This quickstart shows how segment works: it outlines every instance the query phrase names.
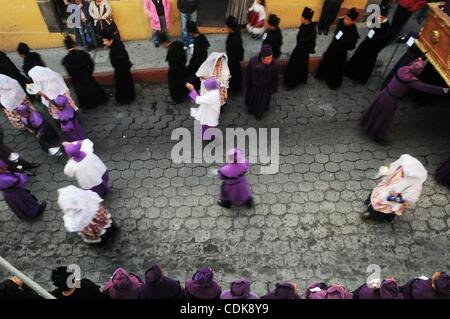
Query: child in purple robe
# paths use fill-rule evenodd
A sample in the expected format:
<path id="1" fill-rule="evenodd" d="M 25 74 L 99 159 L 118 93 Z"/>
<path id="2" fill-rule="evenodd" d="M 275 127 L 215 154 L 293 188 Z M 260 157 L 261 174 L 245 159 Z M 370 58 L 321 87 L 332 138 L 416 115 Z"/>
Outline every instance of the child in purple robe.
<path id="1" fill-rule="evenodd" d="M 301 299 L 300 295 L 298 293 L 298 289 L 296 285 L 291 283 L 284 283 L 280 284 L 276 284 L 276 288 L 271 291 L 265 295 L 260 298 L 263 299 L 287 299 L 285 300 L 292 299 Z"/>
<path id="2" fill-rule="evenodd" d="M 450 276 L 445 272 L 435 272 L 431 279 L 423 276 L 418 278 L 415 278 L 406 283 L 402 288 L 403 293 L 406 299 L 450 299 Z"/>
<path id="3" fill-rule="evenodd" d="M 168 277 L 163 275 L 162 269 L 158 265 L 154 265 L 145 272 L 145 284 L 140 287 L 139 292 L 139 299 L 184 299 L 185 293 L 184 289 L 181 285 L 179 281 Z"/>
<path id="4" fill-rule="evenodd" d="M 20 115 L 20 119 L 24 126 L 28 128 L 33 131 L 42 149 L 43 150 L 51 155 L 55 155 L 59 156 L 62 155 L 61 143 L 60 139 L 58 135 L 51 125 L 46 121 L 40 113 L 31 109 L 25 104 L 21 104 L 15 111 Z"/>
<path id="5" fill-rule="evenodd" d="M 65 139 L 65 141 L 71 142 L 76 141 L 83 140 L 87 138 L 86 134 L 80 123 L 78 114 L 70 104 L 67 97 L 63 95 L 60 95 L 55 99 L 54 103 L 56 106 L 56 115 Z"/>
<path id="6" fill-rule="evenodd" d="M 391 128 L 399 100 L 406 96 L 409 89 L 414 89 L 420 91 L 438 95 L 448 93 L 450 89 L 427 84 L 418 80 L 417 76 L 423 71 L 425 64 L 420 58 L 409 65 L 399 69 L 396 74 L 386 87 L 380 92 L 375 100 L 363 117 L 360 124 L 365 130 L 367 134 L 377 142 L 384 145 L 389 144 L 388 139 L 388 135 Z"/>
<path id="7" fill-rule="evenodd" d="M 259 297 L 255 293 L 251 292 L 251 285 L 249 280 L 245 278 L 241 278 L 233 281 L 230 285 L 230 290 L 224 291 L 221 295 L 220 299 L 258 299 Z"/>
<path id="8" fill-rule="evenodd" d="M 108 295 L 112 299 L 138 299 L 139 290 L 143 284 L 141 280 L 138 276 L 128 272 L 122 268 L 118 268 L 113 274 L 110 280 L 104 285 L 102 290 L 104 294 Z"/>
<path id="9" fill-rule="evenodd" d="M 363 284 L 353 292 L 353 299 L 404 299 L 399 286 L 395 279 L 391 277 L 384 280 L 380 283 L 379 280 L 372 282 Z"/>
<path id="10" fill-rule="evenodd" d="M 186 86 L 190 91 L 189 95 L 193 102 L 200 105 L 198 108 L 191 108 L 191 116 L 195 119 L 199 121 L 201 125 L 201 135 L 202 141 L 206 140 L 205 136 L 205 132 L 208 128 L 213 127 L 217 127 L 220 114 L 221 100 L 219 88 L 219 84 L 217 82 L 214 78 L 209 78 L 204 81 L 204 86 L 207 91 L 203 94 L 199 95 L 192 84 L 186 82 Z M 214 139 L 214 136 L 211 137 Z"/>
<path id="11" fill-rule="evenodd" d="M 4 199 L 8 206 L 16 215 L 20 220 L 29 220 L 39 217 L 44 211 L 47 203 L 45 200 L 39 205 L 35 196 L 32 195 L 26 187 L 28 180 L 27 174 L 9 172 L 7 166 L 4 161 L 0 161 L 0 189 L 3 195 Z"/>
<path id="12" fill-rule="evenodd" d="M 64 142 L 63 144 L 66 152 L 70 157 L 64 169 L 64 172 L 67 176 L 76 178 L 81 188 L 85 190 L 90 190 L 97 193 L 103 199 L 109 191 L 108 183 L 109 175 L 107 167 L 93 151 L 93 143 L 88 139 L 85 140 L 70 143 Z"/>
<path id="13" fill-rule="evenodd" d="M 221 189 L 220 198 L 217 202 L 219 205 L 225 208 L 229 208 L 234 204 L 245 204 L 250 209 L 253 205 L 253 199 L 245 175 L 249 169 L 249 165 L 242 152 L 237 149 L 232 149 L 227 152 L 227 157 L 228 163 L 222 166 L 218 172 L 218 176 L 223 182 Z"/>
<path id="14" fill-rule="evenodd" d="M 222 291 L 220 286 L 214 279 L 214 274 L 211 268 L 207 267 L 198 270 L 193 276 L 191 280 L 187 280 L 185 284 L 185 291 L 186 299 L 219 299 Z"/>

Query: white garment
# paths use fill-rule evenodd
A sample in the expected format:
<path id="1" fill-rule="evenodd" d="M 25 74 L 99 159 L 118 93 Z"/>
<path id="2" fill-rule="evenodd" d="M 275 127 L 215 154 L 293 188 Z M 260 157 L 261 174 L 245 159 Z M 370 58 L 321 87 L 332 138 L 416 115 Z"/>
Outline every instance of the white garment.
<path id="1" fill-rule="evenodd" d="M 218 122 L 220 114 L 221 103 L 220 96 L 220 91 L 217 89 L 208 91 L 204 94 L 197 97 L 195 103 L 201 105 L 197 108 L 191 108 L 191 116 L 200 122 L 201 125 L 205 125 L 209 126 L 214 127 L 218 126 Z"/>
<path id="2" fill-rule="evenodd" d="M 106 165 L 104 164 L 98 156 L 93 153 L 93 143 L 88 139 L 82 141 L 81 150 L 82 152 L 86 153 L 86 157 L 82 160 L 79 163 L 72 159 L 69 159 L 64 169 L 64 172 L 67 176 L 76 178 L 81 188 L 86 189 L 90 189 L 96 186 L 101 184 L 103 182 L 102 177 L 106 173 L 107 169 Z"/>
<path id="3" fill-rule="evenodd" d="M 69 89 L 66 84 L 63 77 L 49 68 L 38 66 L 34 66 L 28 73 L 37 89 L 38 90 L 47 96 L 50 100 L 54 100 L 59 95 L 63 95 L 70 90 Z M 48 101 L 43 97 L 41 99 L 42 103 L 48 107 L 49 105 Z"/>
<path id="4" fill-rule="evenodd" d="M 400 167 L 402 167 L 404 177 L 399 182 L 391 184 L 380 192 L 381 196 L 387 198 L 391 192 L 396 193 L 401 193 L 404 200 L 410 203 L 414 203 L 418 201 L 422 191 L 422 187 L 428 176 L 428 173 L 424 166 L 420 162 L 420 161 L 410 155 L 404 154 L 396 161 L 391 164 L 387 173 L 388 179 Z"/>
<path id="5" fill-rule="evenodd" d="M 260 4 L 255 1 L 249 9 L 248 11 L 253 11 L 259 14 L 259 21 L 265 20 L 266 16 L 265 6 L 264 8 L 264 6 Z"/>
<path id="6" fill-rule="evenodd" d="M 89 12 L 90 16 L 94 19 L 94 24 L 96 25 L 97 24 L 99 20 L 103 19 L 104 20 L 109 24 L 108 18 L 111 16 L 112 12 L 112 8 L 108 0 L 102 0 L 98 8 L 94 0 L 92 0 L 89 6 Z"/>
<path id="7" fill-rule="evenodd" d="M 91 222 L 96 215 L 98 211 L 100 204 L 103 200 L 97 193 L 89 190 L 83 190 L 77 187 L 71 185 L 58 190 L 58 204 L 64 214 L 63 218 L 65 226 L 68 232 L 77 232 L 82 230 L 91 223 Z"/>
<path id="8" fill-rule="evenodd" d="M 231 78 L 231 74 L 227 63 L 228 59 L 227 55 L 225 53 L 213 52 L 208 57 L 206 61 L 201 65 L 195 75 L 199 78 L 208 78 L 213 77 L 214 71 L 218 60 L 222 58 L 222 70 L 220 76 L 215 78 L 220 87 L 228 89 L 229 85 L 229 79 Z M 202 80 L 200 93 L 203 95 L 207 91 L 204 86 L 204 80 Z"/>
<path id="9" fill-rule="evenodd" d="M 5 75 L 0 74 L 0 104 L 4 107 L 9 111 L 12 111 L 18 107 L 22 103 L 26 96 L 25 92 L 17 81 Z"/>

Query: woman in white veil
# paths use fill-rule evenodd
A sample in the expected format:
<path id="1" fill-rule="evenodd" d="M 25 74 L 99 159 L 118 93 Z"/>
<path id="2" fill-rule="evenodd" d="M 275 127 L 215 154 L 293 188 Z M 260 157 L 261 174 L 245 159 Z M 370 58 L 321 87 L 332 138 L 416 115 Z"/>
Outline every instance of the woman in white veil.
<path id="1" fill-rule="evenodd" d="M 226 54 L 221 52 L 214 52 L 209 55 L 207 59 L 200 67 L 196 73 L 196 75 L 201 81 L 201 86 L 200 95 L 206 94 L 206 90 L 204 84 L 205 80 L 212 77 L 216 80 L 219 85 L 221 100 L 221 106 L 226 104 L 228 96 L 229 80 L 231 77 L 230 71 L 228 65 L 228 58 Z"/>

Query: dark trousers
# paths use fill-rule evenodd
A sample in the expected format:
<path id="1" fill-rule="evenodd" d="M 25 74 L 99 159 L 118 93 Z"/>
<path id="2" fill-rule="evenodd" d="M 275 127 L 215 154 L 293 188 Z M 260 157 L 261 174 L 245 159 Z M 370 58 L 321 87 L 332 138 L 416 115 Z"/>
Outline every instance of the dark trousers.
<path id="1" fill-rule="evenodd" d="M 391 41 L 394 41 L 399 35 L 407 22 L 412 14 L 407 8 L 402 7 L 399 5 L 396 10 L 393 17 L 392 21 L 391 32 Z"/>

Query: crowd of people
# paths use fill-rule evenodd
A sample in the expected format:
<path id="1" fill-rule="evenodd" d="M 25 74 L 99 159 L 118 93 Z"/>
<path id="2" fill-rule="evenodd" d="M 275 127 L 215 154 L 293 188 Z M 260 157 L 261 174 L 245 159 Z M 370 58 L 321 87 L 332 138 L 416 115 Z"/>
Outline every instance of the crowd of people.
<path id="1" fill-rule="evenodd" d="M 61 62 L 70 76 L 75 98 L 61 75 L 48 68 L 38 53 L 32 51 L 26 43 L 19 43 L 17 50 L 23 60 L 23 73 L 0 51 L 0 104 L 12 127 L 34 134 L 42 150 L 52 156 L 67 155 L 68 160 L 63 172 L 69 177 L 76 179 L 79 187 L 71 185 L 58 190 L 58 204 L 63 212 L 64 224 L 68 232 L 77 232 L 85 243 L 98 244 L 115 231 L 112 217 L 103 202 L 108 192 L 109 169 L 94 152 L 94 145 L 83 128 L 78 109 L 91 109 L 108 102 L 109 96 L 93 77 L 94 62 L 89 54 L 80 48 L 71 36 L 65 36 L 64 43 L 68 53 Z M 183 23 L 182 41 L 170 39 L 167 32 L 170 27 L 170 2 L 166 0 L 146 0 L 143 7 L 150 18 L 153 31 L 152 39 L 155 45 L 167 49 L 168 77 L 169 93 L 174 104 L 191 101 L 199 107 L 192 107 L 190 115 L 201 124 L 200 139 L 210 141 L 215 138 L 210 129 L 219 127 L 221 108 L 227 103 L 228 95 L 241 92 L 245 84 L 241 63 L 245 57 L 241 31 L 245 20 L 242 14 L 229 15 L 225 22 L 229 32 L 226 42 L 226 52 L 208 52 L 210 44 L 206 36 L 201 33 L 195 21 L 197 5 L 195 1 L 177 1 Z M 363 85 L 368 81 L 375 67 L 378 55 L 388 44 L 395 32 L 388 20 L 389 6 L 381 6 L 380 27 L 373 27 L 348 61 L 348 52 L 356 48 L 359 36 L 356 24 L 360 15 L 355 8 L 349 9 L 344 17 L 339 19 L 331 42 L 324 54 L 316 74 L 316 79 L 325 81 L 330 89 L 340 88 L 344 75 Z M 279 59 L 283 42 L 279 16 L 272 14 L 266 15 L 264 0 L 255 0 L 248 10 L 247 30 L 257 40 L 262 40 L 260 53 L 251 58 L 246 69 L 246 84 L 245 103 L 248 113 L 260 120 L 270 109 L 272 95 L 278 91 L 280 76 Z M 144 282 L 120 268 L 103 292 L 111 297 L 124 295 L 131 296 L 209 298 L 247 298 L 256 296 L 251 294 L 248 280 L 241 279 L 232 283 L 230 291 L 222 292 L 210 269 L 200 269 L 182 289 L 179 283 L 162 275 L 161 270 L 156 266 L 146 273 Z M 418 79 L 425 66 L 425 61 L 413 46 L 396 64 L 384 86 L 361 120 L 361 125 L 368 135 L 381 144 L 388 144 L 390 131 L 398 102 L 411 89 L 438 95 L 449 93 L 449 88 L 428 84 Z M 75 31 L 77 42 L 82 46 L 95 35 L 94 45 L 100 44 L 109 49 L 110 62 L 114 70 L 116 102 L 129 105 L 136 97 L 130 58 L 112 18 L 111 7 L 107 0 L 82 1 L 76 0 L 76 4 L 82 7 L 82 28 Z M 418 201 L 428 174 L 423 165 L 415 158 L 405 154 L 388 167 L 380 168 L 379 177 L 386 176 L 377 186 L 366 201 L 367 211 L 361 218 L 391 222 L 411 204 Z M 27 188 L 28 181 L 38 164 L 27 161 L 3 143 L 3 128 L 0 135 L 0 189 L 9 208 L 22 220 L 32 220 L 45 213 L 46 201 L 40 202 Z M 283 80 L 286 87 L 291 90 L 308 81 L 310 54 L 315 52 L 317 33 L 328 32 L 329 26 L 327 21 L 313 22 L 314 11 L 307 6 L 302 12 L 296 47 L 292 53 Z M 226 209 L 239 204 L 249 208 L 255 205 L 245 176 L 250 167 L 242 150 L 230 149 L 227 153 L 227 162 L 216 172 L 223 184 L 217 203 Z M 64 267 L 54 271 L 52 278 L 58 289 L 52 293 L 59 297 L 96 295 L 98 288 L 83 278 L 80 289 L 74 290 L 66 288 L 67 271 Z M 364 294 L 380 298 L 384 295 L 414 298 L 414 294 L 404 286 L 400 289 L 394 279 L 386 279 L 377 286 L 360 288 L 353 293 L 354 298 Z M 339 285 L 316 284 L 308 288 L 305 298 L 346 298 L 353 295 Z M 443 272 L 425 285 L 429 295 L 449 294 L 448 276 Z M 300 298 L 294 284 L 284 283 L 264 297 Z M 436 177 L 439 182 L 450 186 L 450 159 L 437 170 Z M 12 291 L 25 291 L 17 278 L 2 284 Z M 243 8 L 242 4 L 231 1 L 230 12 Z M 192 53 L 188 63 L 188 52 L 191 47 Z"/>
<path id="2" fill-rule="evenodd" d="M 76 273 L 66 266 L 57 267 L 52 271 L 51 278 L 52 283 L 56 288 L 49 292 L 58 299 L 72 300 L 77 299 L 176 299 L 199 300 L 230 299 L 238 300 L 263 299 L 450 299 L 450 276 L 445 272 L 434 272 L 430 278 L 422 276 L 411 279 L 403 285 L 399 284 L 394 277 L 378 278 L 373 278 L 352 291 L 338 283 L 329 284 L 321 282 L 314 283 L 308 286 L 302 295 L 297 284 L 290 282 L 278 283 L 272 290 L 261 296 L 252 291 L 250 280 L 243 277 L 233 280 L 226 289 L 221 287 L 220 283 L 215 280 L 213 268 L 205 267 L 197 270 L 192 277 L 184 283 L 184 287 L 178 280 L 168 277 L 163 271 L 159 265 L 154 265 L 145 272 L 143 281 L 138 275 L 129 272 L 121 267 L 115 270 L 109 280 L 101 286 L 85 278 L 77 278 Z M 0 299 L 39 299 L 39 295 L 28 287 L 17 277 L 12 277 L 0 283 Z"/>

